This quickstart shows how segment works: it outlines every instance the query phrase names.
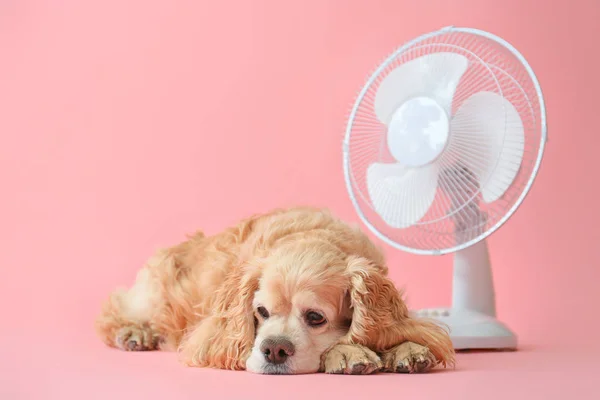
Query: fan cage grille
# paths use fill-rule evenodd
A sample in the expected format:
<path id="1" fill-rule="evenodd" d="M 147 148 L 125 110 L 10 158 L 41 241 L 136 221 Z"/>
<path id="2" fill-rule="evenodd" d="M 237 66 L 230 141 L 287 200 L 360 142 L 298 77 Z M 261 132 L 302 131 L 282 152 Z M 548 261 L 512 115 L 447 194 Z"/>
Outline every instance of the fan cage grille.
<path id="1" fill-rule="evenodd" d="M 487 32 L 472 29 L 451 27 L 422 36 L 401 47 L 385 61 L 369 79 L 355 103 L 348 123 L 344 145 L 344 164 L 349 194 L 363 222 L 382 239 L 396 248 L 419 254 L 444 254 L 467 247 L 486 237 L 502 225 L 518 207 L 527 193 L 538 170 L 546 138 L 546 125 L 543 98 L 535 75 L 521 54 L 507 42 Z M 427 214 L 416 224 L 404 229 L 389 227 L 374 210 L 368 195 L 366 179 L 367 166 L 375 162 L 391 163 L 396 162 L 387 149 L 386 139 L 387 129 L 376 117 L 373 108 L 375 95 L 382 80 L 398 66 L 416 58 L 436 52 L 451 52 L 461 54 L 469 60 L 469 66 L 459 83 L 452 101 L 451 116 L 472 94 L 482 91 L 490 91 L 502 96 L 514 106 L 522 120 L 524 131 L 524 146 L 523 159 L 512 184 L 498 200 L 490 203 L 481 202 L 481 189 L 473 177 L 473 173 L 481 164 L 481 157 L 490 156 L 478 151 L 476 138 L 470 141 L 467 123 L 463 128 L 462 141 L 451 141 L 438 162 L 442 168 L 435 200 Z M 469 154 L 467 165 L 455 162 L 458 149 Z M 503 152 L 515 151 L 508 138 L 504 138 Z M 483 182 L 490 185 L 489 175 L 484 175 Z"/>

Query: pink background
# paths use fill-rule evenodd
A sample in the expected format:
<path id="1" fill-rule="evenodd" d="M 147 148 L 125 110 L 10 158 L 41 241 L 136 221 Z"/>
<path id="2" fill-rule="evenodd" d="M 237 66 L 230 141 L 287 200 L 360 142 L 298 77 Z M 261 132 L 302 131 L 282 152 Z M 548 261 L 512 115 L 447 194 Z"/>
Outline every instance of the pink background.
<path id="1" fill-rule="evenodd" d="M 0 185 L 0 253 L 2 257 L 0 287 L 0 399 L 143 398 L 258 399 L 288 397 L 342 398 L 379 395 L 424 398 L 441 395 L 453 399 L 535 396 L 593 398 L 591 376 L 597 376 L 600 258 L 597 245 L 600 214 L 597 207 L 599 174 L 597 126 L 600 60 L 597 54 L 600 2 L 583 0 L 555 3 L 540 0 L 366 1 L 73 1 L 0 1 Z M 522 52 L 535 70 L 546 96 L 550 139 L 540 174 L 527 200 L 506 226 L 490 238 L 499 314 L 521 336 L 522 352 L 460 355 L 457 370 L 419 376 L 332 377 L 328 376 L 278 377 L 182 368 L 171 354 L 126 354 L 106 349 L 96 338 L 91 326 L 103 298 L 117 285 L 129 283 L 145 258 L 157 247 L 180 240 L 185 233 L 200 228 L 210 234 L 251 213 L 287 205 L 306 204 L 326 206 L 349 221 L 358 220 L 345 190 L 341 161 L 341 141 L 349 107 L 368 74 L 392 49 L 417 35 L 450 24 L 485 29 L 504 37 Z M 411 308 L 448 304 L 451 292 L 451 258 L 417 257 L 386 248 L 395 281 L 407 289 Z"/>

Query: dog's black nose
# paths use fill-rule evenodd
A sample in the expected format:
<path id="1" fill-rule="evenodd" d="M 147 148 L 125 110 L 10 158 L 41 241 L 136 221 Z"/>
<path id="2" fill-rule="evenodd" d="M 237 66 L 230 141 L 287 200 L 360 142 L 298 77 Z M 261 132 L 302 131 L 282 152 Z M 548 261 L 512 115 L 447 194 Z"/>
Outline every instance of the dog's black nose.
<path id="1" fill-rule="evenodd" d="M 294 345 L 288 340 L 282 337 L 274 337 L 265 339 L 261 344 L 260 349 L 269 363 L 276 364 L 281 364 L 285 362 L 288 358 L 294 354 L 295 350 Z"/>

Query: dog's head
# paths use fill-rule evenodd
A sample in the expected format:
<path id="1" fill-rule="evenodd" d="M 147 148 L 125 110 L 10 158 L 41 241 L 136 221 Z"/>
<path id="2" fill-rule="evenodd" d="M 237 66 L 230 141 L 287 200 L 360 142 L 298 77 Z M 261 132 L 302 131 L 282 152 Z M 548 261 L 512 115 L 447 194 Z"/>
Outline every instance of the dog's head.
<path id="1" fill-rule="evenodd" d="M 408 339 L 428 345 L 438 360 L 444 361 L 446 342 L 437 347 L 438 342 L 447 340 L 447 335 L 437 327 L 423 325 L 410 318 L 400 293 L 386 275 L 387 270 L 380 262 L 343 251 L 329 241 L 316 239 L 299 239 L 280 245 L 263 257 L 249 261 L 236 278 L 238 285 L 229 285 L 227 296 L 220 301 L 223 307 L 220 329 L 215 334 L 211 343 L 212 364 L 228 368 L 244 368 L 252 372 L 267 374 L 301 374 L 322 371 L 324 353 L 336 344 L 361 344 L 379 353 Z"/>
<path id="2" fill-rule="evenodd" d="M 262 260 L 262 271 L 259 281 L 259 286 L 253 297 L 252 306 L 255 319 L 256 333 L 250 355 L 246 363 L 246 368 L 252 372 L 272 374 L 295 374 L 315 372 L 320 369 L 321 355 L 329 348 L 340 340 L 348 332 L 352 316 L 347 295 L 348 278 L 345 273 L 347 266 L 344 254 L 327 242 L 299 240 L 281 247 Z"/>

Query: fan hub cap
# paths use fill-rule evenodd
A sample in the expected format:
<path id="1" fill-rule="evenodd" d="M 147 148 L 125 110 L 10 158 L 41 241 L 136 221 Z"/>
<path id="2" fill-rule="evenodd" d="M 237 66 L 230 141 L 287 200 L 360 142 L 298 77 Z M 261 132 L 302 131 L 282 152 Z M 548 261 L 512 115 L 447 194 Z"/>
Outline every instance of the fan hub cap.
<path id="1" fill-rule="evenodd" d="M 444 109 L 437 101 L 428 97 L 415 97 L 406 101 L 394 112 L 388 125 L 387 140 L 388 147 L 392 155 L 398 162 L 411 167 L 423 166 L 432 162 L 443 152 L 449 137 L 449 118 Z"/>

